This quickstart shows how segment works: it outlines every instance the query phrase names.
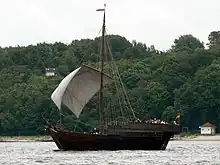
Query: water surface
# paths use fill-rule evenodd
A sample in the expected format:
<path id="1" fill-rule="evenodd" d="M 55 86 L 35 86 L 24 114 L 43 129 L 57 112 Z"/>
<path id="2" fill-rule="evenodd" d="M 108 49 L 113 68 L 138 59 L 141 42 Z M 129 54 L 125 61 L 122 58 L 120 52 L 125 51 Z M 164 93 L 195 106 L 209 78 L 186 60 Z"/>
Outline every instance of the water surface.
<path id="1" fill-rule="evenodd" d="M 53 151 L 57 149 L 56 145 L 52 142 L 0 142 L 0 165 L 63 165 L 121 165 L 125 164 L 148 165 L 220 165 L 220 141 L 170 141 L 165 151 L 94 151 L 78 152 L 70 151 L 72 152 Z"/>

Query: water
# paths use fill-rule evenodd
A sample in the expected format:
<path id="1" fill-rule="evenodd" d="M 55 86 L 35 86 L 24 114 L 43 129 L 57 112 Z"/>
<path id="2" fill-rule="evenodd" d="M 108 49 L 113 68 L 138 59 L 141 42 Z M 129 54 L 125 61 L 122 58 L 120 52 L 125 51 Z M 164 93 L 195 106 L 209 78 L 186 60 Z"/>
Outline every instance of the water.
<path id="1" fill-rule="evenodd" d="M 97 151 L 75 152 L 73 151 L 69 152 L 55 151 L 57 148 L 53 142 L 0 142 L 0 165 L 63 165 L 121 165 L 125 164 L 132 165 L 134 164 L 139 165 L 220 165 L 220 141 L 170 141 L 165 151 Z"/>

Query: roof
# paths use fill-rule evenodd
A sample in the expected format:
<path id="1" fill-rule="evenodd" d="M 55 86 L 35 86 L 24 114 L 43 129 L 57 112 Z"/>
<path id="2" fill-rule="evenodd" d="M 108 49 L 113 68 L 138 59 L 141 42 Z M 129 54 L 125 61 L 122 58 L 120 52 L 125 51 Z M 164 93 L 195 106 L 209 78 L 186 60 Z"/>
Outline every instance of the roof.
<path id="1" fill-rule="evenodd" d="M 214 127 L 215 129 L 216 126 L 208 122 L 204 124 L 199 127 Z"/>
<path id="2" fill-rule="evenodd" d="M 45 68 L 46 71 L 55 71 L 57 69 L 53 68 Z"/>

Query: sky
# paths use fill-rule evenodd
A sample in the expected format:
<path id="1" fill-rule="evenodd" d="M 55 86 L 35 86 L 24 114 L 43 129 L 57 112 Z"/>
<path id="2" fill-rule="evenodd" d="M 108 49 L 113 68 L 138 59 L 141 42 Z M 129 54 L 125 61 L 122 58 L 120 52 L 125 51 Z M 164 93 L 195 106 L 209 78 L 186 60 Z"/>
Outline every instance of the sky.
<path id="1" fill-rule="evenodd" d="M 96 12 L 96 8 L 102 8 L 104 3 L 107 2 L 106 15 L 107 34 L 118 34 L 125 37 L 130 41 L 134 40 L 146 43 L 147 46 L 153 45 L 160 50 L 166 50 L 170 48 L 173 43 L 174 39 L 181 35 L 187 34 L 191 34 L 207 44 L 210 31 L 220 30 L 220 0 L 105 0 L 20 0 L 0 0 L 0 47 L 21 45 L 22 46 L 43 42 L 52 43 L 57 42 L 70 43 L 73 39 L 90 38 L 92 39 L 98 36 L 102 23 L 102 12 Z"/>

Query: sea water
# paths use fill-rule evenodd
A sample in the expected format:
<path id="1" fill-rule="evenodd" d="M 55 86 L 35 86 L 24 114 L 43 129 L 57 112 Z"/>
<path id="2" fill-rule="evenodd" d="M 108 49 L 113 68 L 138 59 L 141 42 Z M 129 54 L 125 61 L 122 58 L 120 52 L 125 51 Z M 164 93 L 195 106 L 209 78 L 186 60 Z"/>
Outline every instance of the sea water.
<path id="1" fill-rule="evenodd" d="M 220 165 L 220 141 L 170 141 L 165 151 L 131 151 L 127 150 L 121 151 L 61 151 L 53 151 L 58 149 L 57 148 L 54 142 L 0 142 L 0 165 L 109 165 L 152 165 Z"/>

